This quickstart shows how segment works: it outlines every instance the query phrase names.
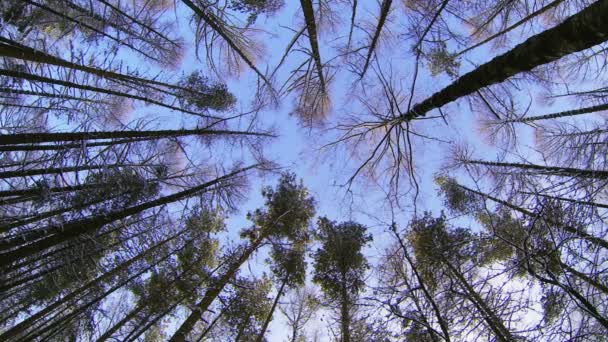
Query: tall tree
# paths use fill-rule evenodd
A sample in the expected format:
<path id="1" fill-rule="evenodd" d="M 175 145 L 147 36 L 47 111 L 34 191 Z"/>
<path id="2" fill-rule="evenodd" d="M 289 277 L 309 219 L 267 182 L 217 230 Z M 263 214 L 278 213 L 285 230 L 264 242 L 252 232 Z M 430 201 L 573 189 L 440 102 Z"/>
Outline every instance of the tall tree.
<path id="1" fill-rule="evenodd" d="M 328 300 L 337 304 L 339 308 L 340 326 L 342 341 L 347 342 L 351 340 L 352 319 L 351 314 L 359 292 L 365 288 L 365 272 L 370 267 L 363 253 L 364 246 L 373 239 L 370 235 L 366 234 L 366 226 L 353 222 L 336 223 L 323 217 L 318 220 L 316 238 L 322 245 L 313 253 L 314 265 L 314 272 L 313 281 L 319 284 Z"/>

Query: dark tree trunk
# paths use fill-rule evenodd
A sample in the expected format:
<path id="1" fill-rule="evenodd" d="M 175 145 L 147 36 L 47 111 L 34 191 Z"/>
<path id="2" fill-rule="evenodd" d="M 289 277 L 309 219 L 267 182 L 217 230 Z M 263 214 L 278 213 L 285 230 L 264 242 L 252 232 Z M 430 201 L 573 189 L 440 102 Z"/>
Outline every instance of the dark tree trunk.
<path id="1" fill-rule="evenodd" d="M 425 100 L 415 105 L 411 110 L 399 117 L 398 121 L 410 121 L 419 117 L 425 116 L 427 112 L 445 105 L 482 88 L 499 83 L 519 73 L 529 71 L 537 67 L 557 60 L 567 55 L 595 46 L 608 40 L 608 26 L 605 22 L 605 18 L 608 17 L 608 0 L 599 0 L 555 27 L 531 37 L 521 44 L 504 54 L 495 58 L 489 62 L 464 75 L 451 84 Z"/>

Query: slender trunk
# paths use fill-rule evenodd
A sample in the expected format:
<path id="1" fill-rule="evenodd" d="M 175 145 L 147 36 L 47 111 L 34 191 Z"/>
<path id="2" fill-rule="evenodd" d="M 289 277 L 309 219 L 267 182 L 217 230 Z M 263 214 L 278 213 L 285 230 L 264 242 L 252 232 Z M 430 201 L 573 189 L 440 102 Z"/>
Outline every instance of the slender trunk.
<path id="1" fill-rule="evenodd" d="M 573 274 L 574 276 L 578 278 L 599 290 L 608 296 L 608 286 L 607 286 L 603 284 L 599 281 L 594 279 L 586 274 L 582 273 L 568 265 L 567 265 L 562 262 L 561 267 L 569 273 Z"/>
<path id="2" fill-rule="evenodd" d="M 468 299 L 473 303 L 484 317 L 484 319 L 490 328 L 491 328 L 498 340 L 506 342 L 514 340 L 509 330 L 505 327 L 503 321 L 496 316 L 493 310 L 488 307 L 483 299 L 468 282 L 457 268 L 450 263 L 447 259 L 443 258 L 442 261 L 448 268 L 452 274 L 456 277 L 467 294 Z"/>
<path id="3" fill-rule="evenodd" d="M 565 225 L 561 223 L 555 221 L 549 217 L 542 216 L 543 220 L 555 225 L 564 230 L 580 238 L 603 248 L 608 249 L 608 241 L 604 240 L 605 239 L 595 237 L 584 232 L 574 227 Z M 483 198 L 488 199 L 496 203 L 503 205 L 508 208 L 520 213 L 526 216 L 531 218 L 535 218 L 540 216 L 526 209 L 517 206 L 509 202 L 475 190 L 469 188 L 459 184 L 456 185 L 460 188 L 477 195 Z"/>
<path id="4" fill-rule="evenodd" d="M 419 117 L 425 116 L 427 112 L 445 105 L 482 88 L 499 83 L 519 73 L 529 71 L 538 66 L 546 64 L 557 60 L 564 56 L 592 47 L 608 40 L 608 25 L 605 25 L 605 19 L 608 15 L 608 0 L 599 0 L 555 27 L 531 37 L 521 44 L 504 54 L 495 58 L 464 75 L 448 86 L 421 102 L 413 106 L 412 109 L 400 116 L 395 122 L 410 121 Z"/>
<path id="5" fill-rule="evenodd" d="M 69 149 L 76 149 L 93 147 L 104 146 L 112 146 L 116 145 L 133 143 L 158 139 L 159 138 L 153 137 L 147 137 L 143 138 L 136 138 L 124 139 L 90 143 L 89 142 L 48 145 L 0 145 L 0 152 L 21 151 L 59 151 Z M 0 134 L 0 141 L 2 137 Z"/>
<path id="6" fill-rule="evenodd" d="M 519 191 L 520 195 L 521 194 L 536 196 L 540 196 L 546 198 L 547 198 L 554 200 L 561 201 L 572 203 L 578 205 L 584 205 L 593 207 L 602 208 L 608 209 L 608 204 L 605 204 L 589 201 L 578 200 L 569 198 L 554 196 L 543 194 L 523 191 Z"/>
<path id="7" fill-rule="evenodd" d="M 29 281 L 44 277 L 46 275 L 66 266 L 71 266 L 75 263 L 85 258 L 105 251 L 121 245 L 130 240 L 148 233 L 153 229 L 157 228 L 159 227 L 152 227 L 132 235 L 124 239 L 102 247 L 87 251 L 82 254 L 49 268 L 35 274 L 31 274 L 37 269 L 42 268 L 46 264 L 41 264 L 35 267 L 30 268 L 19 274 L 10 275 L 11 280 L 19 279 L 8 284 L 2 284 L 0 287 L 0 292 L 4 292 Z M 73 244 L 60 249 L 59 252 L 76 246 L 79 244 Z M 123 228 L 121 227 L 117 227 L 111 231 L 117 231 Z M 5 274 L 9 275 L 9 270 Z M 52 262 L 49 259 L 47 263 Z M 27 277 L 20 278 L 25 275 Z M 109 232 L 103 233 L 108 234 Z M 48 258 L 49 254 L 46 255 Z"/>
<path id="8" fill-rule="evenodd" d="M 569 110 L 548 114 L 537 116 L 533 116 L 525 117 L 514 119 L 508 119 L 501 122 L 503 123 L 525 123 L 537 121 L 542 120 L 555 119 L 567 117 L 587 114 L 605 110 L 608 110 L 608 104 L 604 104 L 600 105 L 581 108 L 573 110 Z"/>
<path id="9" fill-rule="evenodd" d="M 287 275 L 282 282 L 271 308 L 263 324 L 256 340 L 256 342 L 262 342 L 264 338 L 264 336 L 269 324 L 272 319 L 274 312 L 285 287 L 288 281 L 289 275 Z"/>
<path id="10" fill-rule="evenodd" d="M 216 22 L 217 19 L 206 13 L 206 8 L 202 9 L 197 6 L 196 4 L 189 0 L 181 0 L 187 6 L 219 35 L 245 62 L 271 90 L 273 88 L 271 83 L 264 75 L 255 65 L 251 59 L 247 55 L 229 36 L 224 30 L 222 26 Z"/>
<path id="11" fill-rule="evenodd" d="M 123 11 L 109 2 L 104 0 L 96 0 L 105 5 L 116 13 L 131 20 L 132 22 L 137 24 L 149 31 L 157 35 L 169 43 L 173 45 L 177 48 L 180 46 L 174 42 L 174 39 L 170 39 L 160 32 L 153 27 L 144 23 L 140 21 L 136 18 Z"/>
<path id="12" fill-rule="evenodd" d="M 528 15 L 512 25 L 496 33 L 476 44 L 461 51 L 456 54 L 456 56 L 460 56 L 478 47 L 483 45 L 492 40 L 513 30 L 527 22 L 535 17 L 540 15 L 557 6 L 565 0 L 554 0 L 554 1 L 534 12 Z"/>
<path id="13" fill-rule="evenodd" d="M 33 82 L 40 82 L 57 85 L 64 87 L 77 89 L 121 97 L 145 102 L 151 104 L 188 114 L 205 117 L 208 118 L 219 119 L 221 118 L 208 115 L 198 112 L 191 111 L 186 109 L 169 105 L 157 100 L 148 97 L 136 95 L 110 89 L 87 85 L 62 80 L 23 72 L 5 69 L 0 69 L 0 75 L 6 76 L 18 79 L 24 79 Z"/>
<path id="14" fill-rule="evenodd" d="M 128 75 L 75 63 L 56 57 L 39 50 L 34 49 L 3 37 L 0 37 L 0 51 L 0 56 L 8 57 L 64 67 L 89 73 L 104 78 L 124 81 L 142 85 L 156 85 L 170 89 L 186 91 L 194 95 L 199 95 L 206 96 L 207 94 L 191 89 L 168 83 L 145 78 Z M 176 95 L 161 89 L 153 88 L 174 96 Z"/>
<path id="15" fill-rule="evenodd" d="M 143 310 L 145 306 L 143 305 L 138 305 L 137 307 L 132 310 L 127 315 L 105 332 L 95 341 L 100 342 L 106 341 L 109 338 L 116 332 L 126 323 L 136 316 Z"/>
<path id="16" fill-rule="evenodd" d="M 110 165 L 92 165 L 72 166 L 55 168 L 49 167 L 50 168 L 30 169 L 16 170 L 10 171 L 6 171 L 0 172 L 0 179 L 8 178 L 23 177 L 40 175 L 53 174 L 59 174 L 69 172 L 74 172 L 95 170 L 104 169 L 111 169 L 132 166 L 127 164 L 114 164 Z"/>
<path id="17" fill-rule="evenodd" d="M 142 275 L 157 267 L 161 263 L 167 260 L 193 242 L 197 238 L 195 237 L 190 239 L 180 247 L 168 252 L 168 253 L 158 260 L 153 262 L 148 266 L 132 275 L 129 272 L 129 277 L 125 280 L 115 285 L 103 293 L 99 295 L 74 311 L 56 321 L 51 323 L 51 327 L 61 324 L 67 323 L 84 312 L 91 306 L 99 302 L 116 291 Z M 48 322 L 53 320 L 65 312 L 62 311 L 49 319 L 27 336 L 28 340 L 37 337 L 51 329 L 48 327 L 44 327 Z M 49 334 L 40 340 L 44 340 L 53 335 Z M 181 235 L 185 230 L 175 235 L 177 236 Z M 204 233 L 200 233 L 198 236 L 202 235 Z"/>
<path id="18" fill-rule="evenodd" d="M 96 199 L 92 201 L 86 202 L 80 205 L 52 210 L 22 219 L 18 219 L 13 222 L 6 224 L 0 224 L 0 232 L 7 232 L 15 228 L 20 227 L 65 213 L 71 212 L 75 210 L 80 210 L 92 205 L 98 204 L 107 201 L 111 200 L 117 197 L 126 193 L 127 192 L 121 192 L 113 196 L 110 196 L 99 199 Z M 2 243 L 0 241 L 0 246 Z"/>
<path id="19" fill-rule="evenodd" d="M 17 89 L 2 87 L 0 87 L 0 93 L 12 94 L 17 95 L 23 95 L 43 97 L 54 98 L 68 101 L 73 100 L 79 102 L 86 102 L 90 103 L 110 105 L 110 103 L 101 100 L 89 99 L 85 97 L 69 96 L 71 95 L 48 93 L 48 92 Z M 73 111 L 76 109 L 71 109 L 69 110 Z"/>
<path id="20" fill-rule="evenodd" d="M 259 166 L 260 165 L 256 164 L 248 167 L 242 168 L 220 177 L 213 180 L 174 194 L 166 196 L 138 205 L 133 206 L 122 210 L 68 223 L 58 226 L 53 225 L 37 231 L 38 236 L 42 239 L 12 251 L 0 254 L 0 269 L 3 269 L 18 260 L 23 259 L 44 251 L 54 246 L 70 240 L 85 233 L 95 232 L 106 224 L 113 222 L 152 208 L 164 205 L 196 195 L 211 187 L 218 185 L 242 173 Z"/>
<path id="21" fill-rule="evenodd" d="M 322 93 L 326 93 L 326 86 L 324 76 L 323 77 L 322 64 L 320 54 L 320 50 L 318 45 L 318 41 L 316 23 L 314 13 L 313 5 L 311 0 L 300 0 L 300 2 L 306 25 L 313 58 L 314 59 L 317 72 Z"/>
<path id="22" fill-rule="evenodd" d="M 381 5 L 380 14 L 376 28 L 369 47 L 362 71 L 360 74 L 360 79 L 364 76 L 369 66 L 369 64 L 375 51 L 377 44 L 381 34 L 382 30 L 391 8 L 392 0 L 383 0 Z"/>
<path id="23" fill-rule="evenodd" d="M 494 167 L 507 168 L 514 168 L 524 170 L 531 170 L 538 171 L 542 174 L 561 176 L 588 178 L 597 179 L 608 179 L 608 171 L 600 170 L 581 169 L 575 168 L 555 166 L 548 166 L 532 164 L 517 163 L 495 162 L 480 160 L 461 160 L 459 161 L 468 164 L 481 165 Z"/>
<path id="24" fill-rule="evenodd" d="M 60 18 L 62 18 L 77 25 L 88 29 L 119 44 L 127 47 L 152 60 L 160 61 L 156 58 L 152 56 L 137 48 L 123 39 L 119 39 L 100 30 L 82 21 L 73 18 L 54 10 L 54 9 L 43 4 L 37 3 L 31 0 L 22 0 L 22 1 L 39 8 L 52 14 Z"/>
<path id="25" fill-rule="evenodd" d="M 99 183 L 92 183 L 90 184 L 85 184 L 73 185 L 58 187 L 53 187 L 46 189 L 35 188 L 25 189 L 4 190 L 0 190 L 0 197 L 23 196 L 36 195 L 40 195 L 42 191 L 47 192 L 52 194 L 59 193 L 80 191 L 84 190 L 97 189 L 102 187 L 107 186 L 107 184 Z"/>
<path id="26" fill-rule="evenodd" d="M 543 276 L 537 273 L 529 263 L 527 263 L 526 268 L 531 275 L 538 280 L 543 283 L 550 284 L 560 288 L 566 292 L 578 302 L 577 306 L 584 311 L 588 313 L 606 329 L 608 329 L 608 320 L 601 315 L 593 305 L 593 304 L 577 291 L 568 284 L 564 284 L 559 281 L 557 281 L 557 277 L 547 270 L 551 279 Z"/>
<path id="27" fill-rule="evenodd" d="M 103 283 L 126 270 L 132 265 L 140 260 L 142 260 L 150 255 L 155 251 L 169 242 L 174 240 L 183 234 L 186 230 L 183 230 L 167 238 L 133 258 L 123 263 L 116 267 L 111 271 L 107 272 L 88 282 L 79 288 L 75 290 L 61 299 L 37 312 L 5 332 L 0 336 L 0 340 L 8 340 L 19 335 L 36 322 L 64 304 L 76 298 L 89 289 L 99 284 Z"/>
<path id="28" fill-rule="evenodd" d="M 71 142 L 85 140 L 140 138 L 162 138 L 186 136 L 192 135 L 211 136 L 237 136 L 241 135 L 245 136 L 276 137 L 270 133 L 257 132 L 222 130 L 215 130 L 202 128 L 196 129 L 162 130 L 136 131 L 138 130 L 124 131 L 101 131 L 79 132 L 39 133 L 21 133 L 5 135 L 0 135 L 0 145 L 11 145 L 33 143 L 56 142 Z"/>
<path id="29" fill-rule="evenodd" d="M 351 338 L 350 333 L 350 311 L 349 313 L 350 305 L 349 296 L 348 296 L 346 280 L 346 274 L 342 272 L 341 287 L 341 298 L 340 302 L 341 314 L 340 318 L 341 324 L 341 332 L 342 338 L 341 342 L 350 342 Z"/>
<path id="30" fill-rule="evenodd" d="M 395 229 L 393 232 L 397 238 L 400 246 L 403 252 L 404 257 L 409 264 L 424 295 L 427 301 L 430 303 L 441 329 L 443 333 L 443 339 L 449 342 L 451 341 L 449 332 L 448 325 L 443 317 L 442 313 L 430 292 L 427 287 L 421 275 L 419 274 L 417 266 L 414 263 L 408 252 L 406 247 L 402 239 L 399 235 Z"/>
<path id="31" fill-rule="evenodd" d="M 357 11 L 358 4 L 358 0 L 353 0 L 352 7 L 352 11 L 350 20 L 350 24 L 348 38 L 346 50 L 347 52 L 350 51 L 352 40 L 353 32 L 354 30 Z M 295 338 L 295 334 L 294 337 L 292 338 Z"/>
<path id="32" fill-rule="evenodd" d="M 207 310 L 212 303 L 222 291 L 225 286 L 235 275 L 242 264 L 247 261 L 253 252 L 256 251 L 266 237 L 266 234 L 262 233 L 250 246 L 245 249 L 241 255 L 217 281 L 208 288 L 200 302 L 196 304 L 196 307 L 187 318 L 179 327 L 169 341 L 170 342 L 184 342 L 186 337 L 192 330 L 201 317 Z"/>
<path id="33" fill-rule="evenodd" d="M 144 298 L 139 298 L 137 307 L 135 308 L 128 314 L 122 319 L 105 332 L 105 333 L 96 340 L 96 342 L 102 342 L 108 339 L 117 331 L 127 322 L 133 318 L 138 314 L 145 309 L 149 300 L 156 300 L 149 295 Z M 173 278 L 167 286 L 171 287 L 186 273 L 191 272 L 195 265 L 199 263 L 204 256 L 201 255 L 196 262 L 192 263 L 186 267 L 186 269 L 181 272 L 176 272 Z M 185 246 L 195 240 L 193 239 L 184 245 Z M 200 236 L 205 233 L 202 233 L 197 235 Z M 171 255 L 175 255 L 174 251 Z M 173 307 L 170 304 L 169 307 Z"/>

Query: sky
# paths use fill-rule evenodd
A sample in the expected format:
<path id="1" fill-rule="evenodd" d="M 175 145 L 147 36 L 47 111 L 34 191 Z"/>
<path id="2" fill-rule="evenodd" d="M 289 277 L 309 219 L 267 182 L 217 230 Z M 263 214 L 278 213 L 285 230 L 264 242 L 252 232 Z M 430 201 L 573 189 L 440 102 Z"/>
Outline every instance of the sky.
<path id="1" fill-rule="evenodd" d="M 353 93 L 356 83 L 346 69 L 344 61 L 332 58 L 338 53 L 333 47 L 335 37 L 343 37 L 347 32 L 347 22 L 331 27 L 322 27 L 320 31 L 321 58 L 330 64 L 330 73 L 335 75 L 330 85 L 332 105 L 323 128 L 303 128 L 297 117 L 290 115 L 295 100 L 292 95 L 282 99 L 277 106 L 264 109 L 258 114 L 259 127 L 272 127 L 279 136 L 266 146 L 265 155 L 284 169 L 293 172 L 300 178 L 316 200 L 318 215 L 337 221 L 353 220 L 366 225 L 374 240 L 365 250 L 366 255 L 373 266 L 378 264 L 379 258 L 392 241 L 388 226 L 394 219 L 402 228 L 415 215 L 421 215 L 426 209 L 437 215 L 442 209 L 442 201 L 433 182 L 433 174 L 445 171 L 445 161 L 453 147 L 459 144 L 470 144 L 476 156 L 491 160 L 496 159 L 497 151 L 479 131 L 478 121 L 465 100 L 444 109 L 449 119 L 447 125 L 439 119 L 416 123 L 421 132 L 439 138 L 444 141 L 420 140 L 414 146 L 414 160 L 421 191 L 414 203 L 413 191 L 407 192 L 408 183 L 404 180 L 401 190 L 406 194 L 401 197 L 397 206 L 390 207 L 384 199 L 389 187 L 359 176 L 349 187 L 347 181 L 360 164 L 360 160 L 353 158 L 345 148 L 329 149 L 322 146 L 336 139 L 338 135 L 331 127 L 350 115 L 361 115 L 365 110 L 357 101 Z M 254 27 L 261 30 L 254 38 L 262 45 L 263 56 L 257 59 L 257 65 L 261 70 L 273 69 L 294 33 L 288 27 L 298 29 L 303 26 L 299 2 L 287 0 L 284 8 L 273 18 L 259 17 Z M 400 14 L 403 10 L 399 0 L 396 9 L 389 19 L 391 31 L 381 40 L 378 52 L 382 70 L 394 70 L 395 82 L 407 90 L 413 76 L 413 57 L 400 33 L 408 24 Z M 150 69 L 151 74 L 159 73 L 171 78 L 197 70 L 209 71 L 207 65 L 195 56 L 193 29 L 190 22 L 191 12 L 182 5 L 175 10 L 168 11 L 166 15 L 179 23 L 180 34 L 186 44 L 186 52 L 180 64 L 173 71 L 142 63 L 137 57 L 127 54 L 123 58 L 131 64 Z M 227 221 L 229 238 L 237 242 L 239 230 L 252 224 L 244 218 L 247 212 L 264 206 L 260 191 L 263 186 L 273 186 L 278 181 L 278 173 L 251 176 L 246 200 L 241 203 L 238 212 L 231 214 Z M 213 76 L 227 83 L 230 90 L 239 100 L 238 107 L 246 109 L 255 94 L 256 76 L 245 67 L 239 76 Z M 433 77 L 423 65 L 419 72 L 413 104 L 450 83 L 452 79 L 444 74 Z M 162 127 L 178 127 L 189 121 L 169 112 L 158 112 L 148 107 L 140 107 L 123 120 L 127 121 L 146 117 L 153 111 L 161 114 L 157 124 Z M 509 48 L 492 49 L 489 44 L 467 55 L 460 68 L 461 75 Z M 543 114 L 573 105 L 559 100 L 549 108 L 536 93 L 530 94 L 531 114 Z M 242 276 L 252 273 L 258 275 L 268 271 L 265 261 L 266 251 L 258 252 L 242 269 Z M 287 336 L 284 319 L 277 309 L 268 336 L 269 341 L 284 341 Z M 362 1 L 359 18 L 375 18 L 379 7 L 375 1 Z M 301 61 L 295 52 L 277 74 L 278 79 L 285 79 L 292 68 Z M 523 146 L 532 145 L 532 129 L 521 131 Z M 326 335 L 325 322 L 316 321 L 311 328 L 319 327 Z M 376 24 L 358 19 L 357 23 L 363 26 Z M 456 219 L 459 224 L 473 224 L 467 219 Z M 305 47 L 309 43 L 305 38 L 298 41 Z M 508 46 L 514 46 L 519 38 L 515 38 Z M 455 25 L 465 32 L 468 28 Z M 172 321 L 170 329 L 176 326 Z M 374 275 L 372 266 L 371 282 Z"/>
<path id="2" fill-rule="evenodd" d="M 338 135 L 330 128 L 346 116 L 364 111 L 362 106 L 353 101 L 352 86 L 353 77 L 344 70 L 341 60 L 331 60 L 337 71 L 331 84 L 332 108 L 322 129 L 312 129 L 302 126 L 296 117 L 290 115 L 295 100 L 292 95 L 282 99 L 276 108 L 265 108 L 258 116 L 261 127 L 274 127 L 279 136 L 267 146 L 265 154 L 285 170 L 289 170 L 301 178 L 316 200 L 318 216 L 324 216 L 337 221 L 353 220 L 365 224 L 375 239 L 365 251 L 371 265 L 376 265 L 382 252 L 392 241 L 388 226 L 393 218 L 402 226 L 416 214 L 429 210 L 437 214 L 442 210 L 442 200 L 438 198 L 432 178 L 435 173 L 443 170 L 446 156 L 458 142 L 473 145 L 477 155 L 493 158 L 496 152 L 480 134 L 475 123 L 476 118 L 465 102 L 449 106 L 446 112 L 449 117 L 449 127 L 439 120 L 421 124 L 423 132 L 430 132 L 447 142 L 441 143 L 428 141 L 417 144 L 414 151 L 421 191 L 415 206 L 411 193 L 401 198 L 399 207 L 389 208 L 384 200 L 387 188 L 360 177 L 349 187 L 345 183 L 361 162 L 349 156 L 343 148 L 336 151 L 321 148 L 322 144 L 333 140 Z M 257 60 L 259 68 L 271 68 L 278 62 L 293 34 L 287 27 L 298 29 L 303 26 L 299 2 L 286 0 L 286 6 L 273 18 L 260 17 L 254 26 L 266 31 L 255 36 L 257 41 L 263 46 L 263 57 Z M 398 32 L 391 32 L 392 36 L 381 41 L 378 49 L 383 69 L 392 68 L 399 83 L 407 90 L 412 78 L 413 55 L 398 42 L 401 38 Z M 263 206 L 263 199 L 260 193 L 262 186 L 275 185 L 279 174 L 267 174 L 260 177 L 251 177 L 247 199 L 240 206 L 239 212 L 231 214 L 227 221 L 229 238 L 238 241 L 238 231 L 251 224 L 244 218 L 247 212 Z M 205 70 L 206 65 L 194 56 L 193 37 L 189 20 L 191 13 L 181 5 L 176 12 L 169 14 L 177 17 L 187 49 L 187 53 L 176 71 L 185 73 L 199 69 Z M 252 71 L 245 69 L 239 76 L 221 77 L 239 100 L 239 105 L 245 107 L 254 94 L 256 78 Z M 445 74 L 434 77 L 422 66 L 417 83 L 414 102 L 422 99 L 449 83 L 451 79 Z M 320 28 L 321 59 L 326 60 L 337 55 L 331 40 L 345 34 L 346 24 L 331 28 Z M 488 46 L 477 49 L 467 56 L 460 69 L 461 74 L 488 60 L 501 49 L 488 53 Z M 285 322 L 281 313 L 277 311 L 267 334 L 269 341 L 285 341 L 287 336 Z M 266 250 L 256 254 L 242 269 L 241 276 L 252 272 L 257 275 L 268 270 L 265 262 Z M 379 7 L 376 2 L 362 2 L 360 17 L 375 18 Z M 301 58 L 295 52 L 276 75 L 283 80 Z M 398 15 L 403 8 L 399 4 L 390 19 L 390 25 L 395 31 L 407 24 Z M 307 331 L 319 328 L 327 339 L 326 323 L 316 320 Z M 359 25 L 374 25 L 374 22 L 363 22 L 358 18 Z M 307 39 L 299 39 L 303 47 L 308 45 Z M 530 140 L 531 135 L 528 131 L 523 140 Z M 170 117 L 166 124 L 175 124 Z M 471 223 L 466 220 L 460 220 L 467 225 Z"/>

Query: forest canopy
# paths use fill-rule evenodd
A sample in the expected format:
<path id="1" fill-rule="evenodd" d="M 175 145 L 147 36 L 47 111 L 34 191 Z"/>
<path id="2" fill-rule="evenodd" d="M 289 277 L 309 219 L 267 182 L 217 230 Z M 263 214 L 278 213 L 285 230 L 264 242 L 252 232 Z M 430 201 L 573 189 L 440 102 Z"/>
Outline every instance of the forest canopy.
<path id="1" fill-rule="evenodd" d="M 608 194 L 608 24 L 608 0 L 376 0 L 4 0 L 0 2 L 0 341 L 343 341 L 604 341 L 608 335 Z"/>

